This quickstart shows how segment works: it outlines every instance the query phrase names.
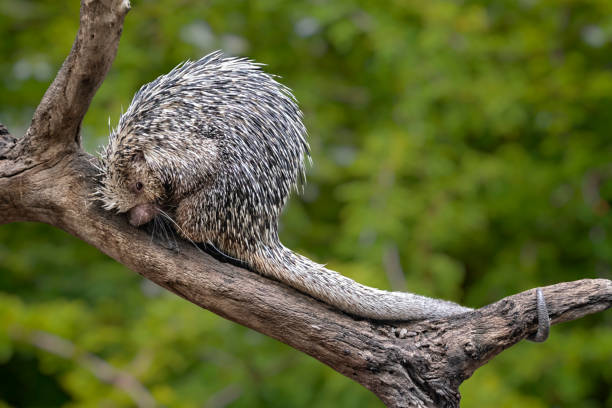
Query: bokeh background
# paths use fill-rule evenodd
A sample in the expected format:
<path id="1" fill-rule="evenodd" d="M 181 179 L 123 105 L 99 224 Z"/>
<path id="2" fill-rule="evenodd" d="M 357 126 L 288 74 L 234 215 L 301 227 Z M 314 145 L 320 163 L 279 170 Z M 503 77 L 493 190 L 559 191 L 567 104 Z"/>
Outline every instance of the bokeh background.
<path id="1" fill-rule="evenodd" d="M 82 127 L 85 148 L 92 153 L 102 143 L 134 92 L 142 85 L 186 59 L 194 59 L 216 49 L 257 59 L 294 91 L 305 114 L 314 163 L 308 170 L 309 182 L 302 197 L 293 197 L 281 221 L 283 243 L 365 284 L 447 298 L 476 308 L 531 287 L 588 277 L 612 278 L 612 3 L 608 0 L 417 1 L 135 0 L 126 21 L 116 61 L 91 106 Z M 0 227 L 0 407 L 130 407 L 136 403 L 121 387 L 136 389 L 124 376 L 131 375 L 161 404 L 170 407 L 373 407 L 382 405 L 370 392 L 312 359 L 276 341 L 222 319 L 164 291 L 66 233 L 45 225 L 20 223 Z M 555 327 L 546 344 L 521 343 L 496 358 L 461 386 L 464 407 L 612 407 L 612 313 L 607 312 Z M 79 1 L 0 0 L 0 119 L 16 136 L 25 132 L 34 109 L 70 49 L 78 24 Z M 124 379 L 109 385 L 100 378 L 109 363 Z"/>

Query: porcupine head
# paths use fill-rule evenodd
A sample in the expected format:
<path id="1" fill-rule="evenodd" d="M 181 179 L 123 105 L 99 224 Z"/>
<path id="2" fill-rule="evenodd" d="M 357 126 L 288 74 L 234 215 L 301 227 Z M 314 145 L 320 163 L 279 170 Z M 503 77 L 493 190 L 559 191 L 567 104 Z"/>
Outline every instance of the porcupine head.
<path id="1" fill-rule="evenodd" d="M 194 242 L 211 244 L 224 253 L 253 265 L 264 261 L 256 259 L 256 253 L 273 251 L 278 244 L 277 225 L 278 218 L 290 192 L 304 172 L 303 159 L 308 150 L 302 116 L 290 91 L 261 69 L 260 65 L 246 59 L 225 57 L 221 52 L 214 52 L 197 61 L 183 63 L 168 73 L 143 86 L 135 95 L 130 105 L 111 134 L 108 145 L 100 153 L 100 183 L 96 194 L 105 209 L 128 214 L 130 223 L 135 226 L 145 224 L 157 216 L 171 218 L 179 234 Z"/>

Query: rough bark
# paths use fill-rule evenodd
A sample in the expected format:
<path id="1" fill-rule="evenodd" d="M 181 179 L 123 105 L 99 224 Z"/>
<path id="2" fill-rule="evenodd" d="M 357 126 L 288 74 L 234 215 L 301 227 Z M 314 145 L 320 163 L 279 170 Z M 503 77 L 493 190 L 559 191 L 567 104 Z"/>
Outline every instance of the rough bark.
<path id="1" fill-rule="evenodd" d="M 148 233 L 130 226 L 125 217 L 102 211 L 88 196 L 93 190 L 95 170 L 91 163 L 92 157 L 80 149 L 79 128 L 91 100 L 111 65 L 116 53 L 125 15 L 129 9 L 129 2 L 122 0 L 82 0 L 81 5 L 81 24 L 72 50 L 42 100 L 24 137 L 16 139 L 0 123 L 0 224 L 18 221 L 34 221 L 48 223 L 64 230 L 89 243 L 138 273 L 184 298 L 219 315 L 270 336 L 310 355 L 370 389 L 386 404 L 394 407 L 427 406 L 454 407 L 459 405 L 459 385 L 477 369 L 506 348 L 535 333 L 538 322 L 535 289 L 519 293 L 460 317 L 416 322 L 375 322 L 351 317 L 279 283 L 232 265 L 219 262 L 183 241 L 171 249 L 152 242 Z M 562 283 L 542 288 L 553 324 L 574 319 L 609 308 L 612 304 L 612 280 L 597 279 Z"/>

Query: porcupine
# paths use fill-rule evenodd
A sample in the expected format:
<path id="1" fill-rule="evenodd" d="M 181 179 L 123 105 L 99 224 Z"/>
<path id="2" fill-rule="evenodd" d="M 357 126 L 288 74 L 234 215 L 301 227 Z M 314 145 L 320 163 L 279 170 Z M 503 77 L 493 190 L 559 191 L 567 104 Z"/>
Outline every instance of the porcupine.
<path id="1" fill-rule="evenodd" d="M 267 277 L 271 277 L 349 314 L 379 320 L 414 320 L 460 314 L 473 310 L 451 302 L 403 292 L 387 292 L 362 285 L 284 247 L 277 236 L 278 219 L 290 193 L 304 175 L 304 156 L 310 154 L 302 114 L 291 91 L 262 70 L 261 65 L 247 59 L 227 57 L 220 52 L 214 52 L 195 62 L 187 61 L 142 87 L 135 95 L 129 107 L 120 119 L 100 157 L 100 183 L 96 194 L 105 209 L 129 214 L 129 223 L 139 227 L 161 214 L 172 219 L 180 235 L 196 243 L 209 244 L 227 256 L 243 261 L 247 266 Z"/>

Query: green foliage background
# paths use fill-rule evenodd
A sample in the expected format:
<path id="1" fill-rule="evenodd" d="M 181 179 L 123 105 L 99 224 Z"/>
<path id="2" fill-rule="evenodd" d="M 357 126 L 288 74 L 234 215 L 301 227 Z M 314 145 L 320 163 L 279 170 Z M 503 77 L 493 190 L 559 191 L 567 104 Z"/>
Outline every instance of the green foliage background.
<path id="1" fill-rule="evenodd" d="M 282 239 L 289 246 L 365 284 L 447 298 L 475 307 L 532 287 L 587 277 L 612 278 L 612 2 L 606 0 L 389 1 L 169 0 L 135 0 L 126 21 L 118 55 L 83 124 L 84 147 L 93 152 L 103 141 L 132 95 L 142 85 L 188 58 L 195 59 L 217 48 L 256 59 L 293 89 L 305 114 L 314 160 L 304 196 L 293 198 L 282 220 Z M 220 318 L 158 288 L 77 239 L 48 226 L 22 223 L 0 227 L 0 406 L 128 407 L 134 403 L 117 387 L 103 383 L 72 359 L 60 358 L 30 344 L 33 332 L 49 332 L 137 377 L 163 406 L 175 407 L 305 407 L 380 406 L 380 402 L 366 390 L 309 357 L 271 339 Z M 612 314 L 608 312 L 553 328 L 551 339 L 542 345 L 522 343 L 502 354 L 462 385 L 463 407 L 612 407 Z M 23 133 L 41 96 L 70 49 L 78 24 L 79 1 L 0 0 L 0 119 L 16 136 Z"/>

